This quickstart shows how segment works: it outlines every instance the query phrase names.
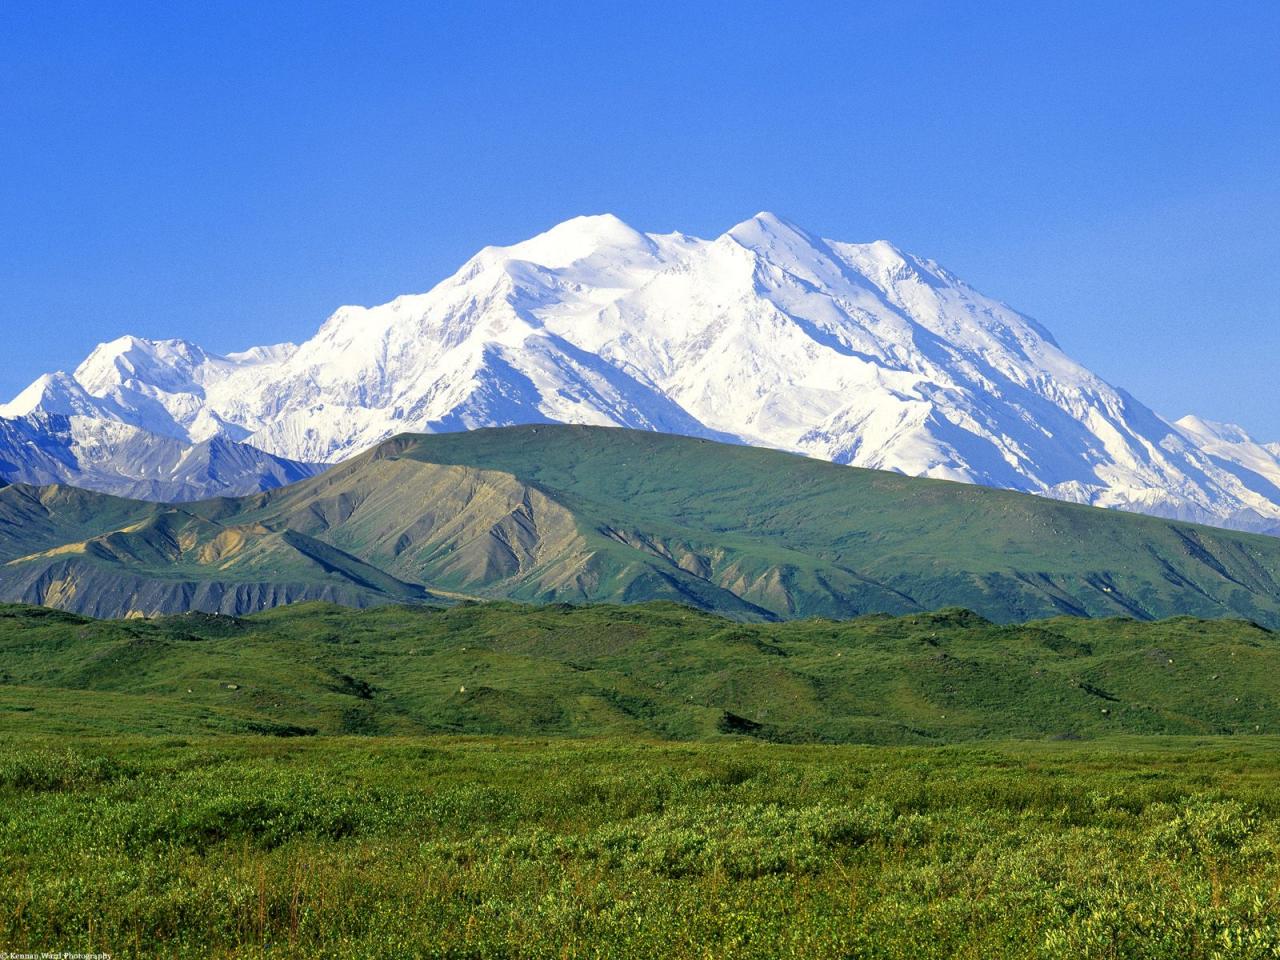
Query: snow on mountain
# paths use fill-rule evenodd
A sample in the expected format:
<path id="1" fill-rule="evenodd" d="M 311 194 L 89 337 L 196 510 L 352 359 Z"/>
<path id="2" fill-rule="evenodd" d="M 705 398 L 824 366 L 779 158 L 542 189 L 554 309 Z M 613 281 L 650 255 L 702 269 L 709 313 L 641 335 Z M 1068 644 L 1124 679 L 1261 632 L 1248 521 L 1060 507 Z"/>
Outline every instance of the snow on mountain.
<path id="1" fill-rule="evenodd" d="M 614 425 L 736 440 L 868 467 L 1017 489 L 1070 500 L 1260 530 L 1280 530 L 1280 449 L 1255 443 L 1240 430 L 1186 419 L 1173 425 L 1068 357 L 1040 324 L 983 295 L 937 265 L 879 241 L 860 245 L 823 239 L 766 212 L 711 240 L 639 232 L 612 216 L 578 217 L 513 246 L 485 248 L 432 290 L 371 308 L 343 306 L 307 342 L 218 357 L 184 341 L 147 341 L 126 337 L 101 346 L 73 373 L 42 378 L 0 410 L 0 418 L 50 413 L 121 423 L 187 443 L 226 437 L 298 463 L 332 463 L 396 433 L 548 421 Z"/>
<path id="2" fill-rule="evenodd" d="M 190 501 L 216 496 L 250 494 L 301 480 L 321 470 L 325 465 L 298 464 L 219 435 L 197 443 L 157 434 L 117 420 L 36 412 L 11 419 L 0 418 L 0 484 L 18 482 L 37 484 L 64 483 L 125 497 L 169 501 Z"/>
<path id="3" fill-rule="evenodd" d="M 1280 503 L 1280 444 L 1261 444 L 1254 440 L 1239 426 L 1208 421 L 1194 416 L 1185 416 L 1173 424 L 1217 467 L 1235 476 L 1241 484 L 1267 503 Z M 1249 503 L 1238 516 L 1228 518 L 1237 526 L 1269 532 L 1280 535 L 1280 523 L 1270 511 L 1258 508 L 1257 503 Z"/>

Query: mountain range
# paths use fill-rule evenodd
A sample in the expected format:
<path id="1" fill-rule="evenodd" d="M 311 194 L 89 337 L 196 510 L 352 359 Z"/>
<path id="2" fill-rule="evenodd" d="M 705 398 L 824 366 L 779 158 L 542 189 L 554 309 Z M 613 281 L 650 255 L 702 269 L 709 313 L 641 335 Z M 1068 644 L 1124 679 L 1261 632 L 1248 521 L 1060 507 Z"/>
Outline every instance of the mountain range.
<path id="1" fill-rule="evenodd" d="M 1057 499 L 1268 533 L 1280 533 L 1280 444 L 1259 444 L 1240 428 L 1189 417 L 1170 422 L 1066 356 L 1043 325 L 980 293 L 932 261 L 902 252 L 884 241 L 862 244 L 825 240 L 764 212 L 712 240 L 638 232 L 613 216 L 577 217 L 521 244 L 485 248 L 427 293 L 405 296 L 374 308 L 342 307 L 307 341 L 218 356 L 186 341 L 122 338 L 101 345 L 72 372 L 44 375 L 0 410 L 0 478 L 29 484 L 66 483 L 124 496 L 173 501 L 260 491 L 304 478 L 404 432 L 435 433 L 493 426 L 554 422 L 617 426 L 781 449 L 844 464 L 1034 493 Z"/>
<path id="2" fill-rule="evenodd" d="M 0 488 L 0 600 L 56 607 L 97 617 L 150 616 L 196 610 L 239 615 L 307 599 L 353 606 L 446 604 L 474 599 L 581 603 L 668 600 L 742 620 L 849 617 L 871 612 L 907 614 L 958 605 L 1003 623 L 1059 615 L 1153 619 L 1177 615 L 1245 618 L 1268 628 L 1280 627 L 1280 539 L 1075 504 L 974 485 L 854 468 L 777 451 L 645 431 L 555 424 L 396 437 L 316 477 L 250 496 L 172 505 L 126 499 L 60 485 Z"/>

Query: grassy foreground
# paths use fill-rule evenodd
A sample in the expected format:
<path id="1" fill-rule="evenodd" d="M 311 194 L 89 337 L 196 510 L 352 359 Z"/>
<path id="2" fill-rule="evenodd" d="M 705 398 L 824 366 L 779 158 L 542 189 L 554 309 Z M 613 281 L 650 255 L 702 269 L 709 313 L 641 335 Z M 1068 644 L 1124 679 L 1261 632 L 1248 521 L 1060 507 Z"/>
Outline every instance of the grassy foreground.
<path id="1" fill-rule="evenodd" d="M 697 743 L 451 738 L 74 738 L 8 734 L 0 738 L 0 950 L 107 951 L 115 957 L 901 957 L 1280 957 L 1280 742 L 1273 738 L 1128 740 L 925 748 L 779 745 L 745 740 Z"/>

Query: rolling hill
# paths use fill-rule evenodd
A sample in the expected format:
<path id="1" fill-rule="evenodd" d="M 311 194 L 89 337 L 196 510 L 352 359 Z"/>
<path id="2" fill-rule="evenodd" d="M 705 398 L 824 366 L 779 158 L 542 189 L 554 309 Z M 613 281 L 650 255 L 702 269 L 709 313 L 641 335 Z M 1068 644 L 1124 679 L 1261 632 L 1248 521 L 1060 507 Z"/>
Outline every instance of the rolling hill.
<path id="1" fill-rule="evenodd" d="M 671 604 L 534 607 L 497 603 L 352 609 L 308 603 L 244 618 L 193 614 L 142 621 L 96 621 L 45 608 L 0 606 L 0 716 L 9 732 L 190 734 L 215 732 L 281 735 L 463 733 L 704 739 L 729 735 L 784 742 L 943 743 L 985 738 L 1086 738 L 1124 734 L 1280 734 L 1280 638 L 1252 623 L 1181 618 L 1152 623 L 1064 617 L 1003 627 L 961 609 L 908 616 L 745 624 Z"/>
<path id="2" fill-rule="evenodd" d="M 648 432 L 582 426 L 540 425 L 393 439 L 325 473 L 263 494 L 174 505 L 132 501 L 68 488 L 15 485 L 0 490 L 0 598 L 106 617 L 201 611 L 243 614 L 301 600 L 326 600 L 354 607 L 477 598 L 548 602 L 633 602 L 669 599 L 743 620 L 902 614 L 960 605 L 998 622 L 1063 614 L 1154 619 L 1175 615 L 1242 618 L 1280 627 L 1280 539 L 1082 506 L 1024 494 L 843 466 L 775 451 Z"/>

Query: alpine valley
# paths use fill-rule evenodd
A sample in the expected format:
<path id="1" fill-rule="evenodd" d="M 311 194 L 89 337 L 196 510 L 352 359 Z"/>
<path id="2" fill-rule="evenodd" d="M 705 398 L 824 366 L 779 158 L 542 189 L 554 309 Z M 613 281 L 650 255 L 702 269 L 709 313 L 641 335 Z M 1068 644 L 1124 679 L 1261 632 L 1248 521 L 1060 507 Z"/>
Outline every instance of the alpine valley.
<path id="1" fill-rule="evenodd" d="M 982 294 L 931 261 L 901 252 L 886 242 L 855 244 L 821 239 L 764 212 L 712 240 L 640 233 L 612 216 L 580 217 L 514 246 L 485 248 L 432 290 L 371 308 L 342 307 L 307 341 L 218 356 L 185 341 L 123 338 L 101 345 L 72 372 L 44 375 L 0 410 L 0 480 L 30 484 L 60 483 L 128 497 L 171 502 L 259 492 L 300 480 L 395 436 L 547 422 L 625 427 L 779 449 L 844 464 L 1021 491 L 1063 500 L 1264 533 L 1280 534 L 1280 445 L 1257 443 L 1241 429 L 1190 417 L 1170 422 L 1068 357 L 1039 323 Z"/>

